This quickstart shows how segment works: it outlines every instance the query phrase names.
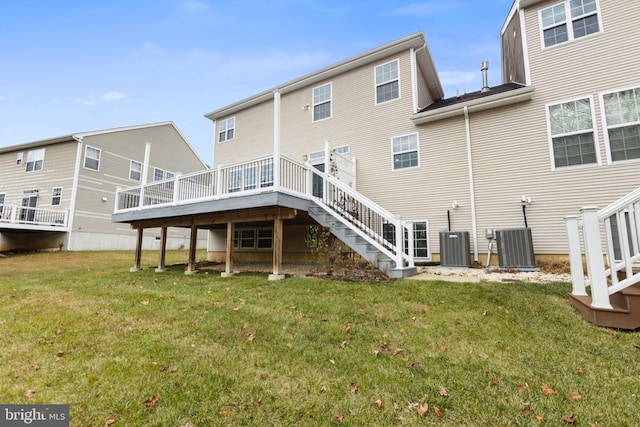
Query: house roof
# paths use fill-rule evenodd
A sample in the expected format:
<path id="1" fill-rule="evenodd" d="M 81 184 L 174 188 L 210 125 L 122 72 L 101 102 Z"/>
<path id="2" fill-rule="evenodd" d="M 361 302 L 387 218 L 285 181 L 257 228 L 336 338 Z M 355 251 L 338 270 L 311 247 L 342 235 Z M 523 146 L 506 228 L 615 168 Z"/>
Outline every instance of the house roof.
<path id="1" fill-rule="evenodd" d="M 4 147 L 0 147 L 0 154 L 16 151 L 25 150 L 42 146 L 75 141 L 80 142 L 84 137 L 89 136 L 105 134 L 140 129 L 168 125 L 172 126 L 191 150 L 205 167 L 208 168 L 207 164 L 200 157 L 176 126 L 172 121 L 123 127 L 114 128 L 95 131 L 83 132 L 75 133 L 56 137 L 37 141 Z"/>
<path id="2" fill-rule="evenodd" d="M 372 63 L 390 55 L 405 51 L 411 48 L 415 49 L 417 61 L 424 73 L 428 84 L 428 88 L 434 99 L 440 99 L 445 95 L 441 84 L 423 32 L 421 31 L 339 62 L 285 83 L 207 114 L 204 116 L 214 121 L 219 118 L 232 114 L 249 107 L 272 99 L 274 92 L 279 91 L 282 95 L 318 82 L 344 73 L 359 67 Z"/>
<path id="3" fill-rule="evenodd" d="M 527 86 L 517 83 L 512 82 L 493 87 L 486 91 L 478 91 L 437 101 L 424 108 L 412 116 L 415 124 L 421 124 L 435 121 L 450 117 L 464 114 L 465 110 L 468 112 L 475 112 L 503 106 L 525 101 L 530 99 L 534 90 L 533 86 Z"/>

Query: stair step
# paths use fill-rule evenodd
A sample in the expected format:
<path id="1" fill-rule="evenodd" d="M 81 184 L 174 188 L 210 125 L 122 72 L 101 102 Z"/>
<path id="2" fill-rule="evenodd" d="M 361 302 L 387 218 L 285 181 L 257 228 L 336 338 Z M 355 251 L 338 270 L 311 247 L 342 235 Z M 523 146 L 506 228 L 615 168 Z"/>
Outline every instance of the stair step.
<path id="1" fill-rule="evenodd" d="M 615 298 L 616 294 L 611 297 L 611 304 L 613 308 L 609 309 L 605 308 L 595 308 L 591 306 L 592 300 L 591 296 L 585 296 L 569 294 L 569 300 L 572 306 L 578 310 L 582 317 L 597 326 L 610 327 L 619 329 L 632 330 L 640 328 L 640 309 L 631 310 L 626 306 L 626 302 L 622 305 L 625 300 L 625 296 L 621 295 Z"/>

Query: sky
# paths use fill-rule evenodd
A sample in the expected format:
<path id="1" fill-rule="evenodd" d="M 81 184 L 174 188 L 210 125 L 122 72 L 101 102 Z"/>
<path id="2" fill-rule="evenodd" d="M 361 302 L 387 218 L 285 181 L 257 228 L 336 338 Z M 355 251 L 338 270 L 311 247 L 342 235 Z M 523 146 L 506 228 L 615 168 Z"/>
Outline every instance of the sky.
<path id="1" fill-rule="evenodd" d="M 172 121 L 207 164 L 212 164 L 214 125 L 203 115 L 293 79 L 420 31 L 424 33 L 446 96 L 479 90 L 482 85 L 480 62 L 489 60 L 489 86 L 501 84 L 500 57 L 500 32 L 513 0 L 435 0 L 431 1 L 325 0 L 263 0 L 259 1 L 227 0 L 0 0 L 0 147 L 32 142 L 76 133 Z"/>

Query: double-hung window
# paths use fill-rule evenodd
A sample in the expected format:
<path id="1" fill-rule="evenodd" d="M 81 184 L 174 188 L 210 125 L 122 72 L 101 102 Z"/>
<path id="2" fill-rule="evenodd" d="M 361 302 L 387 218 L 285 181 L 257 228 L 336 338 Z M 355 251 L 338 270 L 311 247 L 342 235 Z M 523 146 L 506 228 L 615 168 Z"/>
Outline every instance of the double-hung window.
<path id="1" fill-rule="evenodd" d="M 235 133 L 235 117 L 233 117 L 228 119 L 220 121 L 218 133 L 219 137 L 219 143 L 229 141 L 234 139 Z"/>
<path id="2" fill-rule="evenodd" d="M 592 34 L 600 32 L 600 26 L 598 10 L 598 0 L 569 0 L 541 10 L 540 13 L 540 19 L 542 27 L 542 34 L 545 47 L 549 47 L 554 45 L 583 37 Z"/>
<path id="3" fill-rule="evenodd" d="M 314 122 L 329 118 L 331 117 L 332 113 L 332 85 L 333 84 L 329 83 L 322 86 L 313 89 L 313 120 Z"/>
<path id="4" fill-rule="evenodd" d="M 376 67 L 375 72 L 376 100 L 376 104 L 379 104 L 399 98 L 400 94 L 399 79 L 399 60 L 395 60 Z"/>
<path id="5" fill-rule="evenodd" d="M 98 171 L 99 169 L 100 158 L 101 154 L 101 150 L 90 146 L 86 146 L 85 151 L 84 168 L 93 170 Z"/>
<path id="6" fill-rule="evenodd" d="M 51 206 L 59 206 L 61 205 L 62 193 L 63 188 L 61 187 L 54 187 L 52 191 L 52 192 Z"/>
<path id="7" fill-rule="evenodd" d="M 130 166 L 129 179 L 136 181 L 141 181 L 142 165 L 143 164 L 137 161 L 131 160 L 130 162 Z"/>
<path id="8" fill-rule="evenodd" d="M 2 218 L 2 215 L 4 210 L 4 206 L 6 198 L 6 193 L 0 193 L 0 218 Z"/>
<path id="9" fill-rule="evenodd" d="M 163 181 L 165 178 L 165 171 L 162 169 L 158 168 L 154 168 L 154 176 L 153 180 L 154 182 L 159 181 Z"/>
<path id="10" fill-rule="evenodd" d="M 604 107 L 610 159 L 613 162 L 640 158 L 640 87 L 606 94 L 603 95 L 603 103 Z"/>
<path id="11" fill-rule="evenodd" d="M 419 167 L 418 137 L 418 133 L 406 135 L 392 138 L 392 146 L 393 170 L 397 170 L 406 168 Z"/>
<path id="12" fill-rule="evenodd" d="M 16 165 L 18 166 L 22 165 L 23 161 L 23 152 L 18 152 L 16 158 Z"/>
<path id="13" fill-rule="evenodd" d="M 42 170 L 45 153 L 45 149 L 32 150 L 27 152 L 26 171 L 27 172 L 37 171 Z"/>
<path id="14" fill-rule="evenodd" d="M 590 98 L 586 98 L 547 106 L 547 110 L 551 140 L 550 142 L 554 168 L 598 163 L 596 146 L 593 117 Z"/>

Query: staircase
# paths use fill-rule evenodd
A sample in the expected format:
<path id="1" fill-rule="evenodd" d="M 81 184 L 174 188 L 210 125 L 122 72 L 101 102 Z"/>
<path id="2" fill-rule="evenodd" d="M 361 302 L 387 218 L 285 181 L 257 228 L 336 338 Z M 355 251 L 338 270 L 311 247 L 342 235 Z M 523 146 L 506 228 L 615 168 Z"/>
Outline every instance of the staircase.
<path id="1" fill-rule="evenodd" d="M 640 328 L 640 272 L 637 268 L 640 264 L 640 188 L 602 209 L 592 206 L 581 208 L 581 216 L 569 216 L 565 218 L 567 228 L 572 278 L 572 291 L 569 295 L 569 301 L 580 313 L 586 319 L 595 325 L 622 329 L 633 330 Z M 587 270 L 585 274 L 582 261 L 586 261 Z M 605 236 L 604 243 L 601 236 Z"/>
<path id="2" fill-rule="evenodd" d="M 416 274 L 416 270 L 415 266 L 402 265 L 400 268 L 396 267 L 396 261 L 385 251 L 380 250 L 375 244 L 370 242 L 364 235 L 343 222 L 340 217 L 318 205 L 309 208 L 308 213 L 312 218 L 322 226 L 330 229 L 331 233 L 369 262 L 392 278 L 400 278 L 412 276 Z"/>

